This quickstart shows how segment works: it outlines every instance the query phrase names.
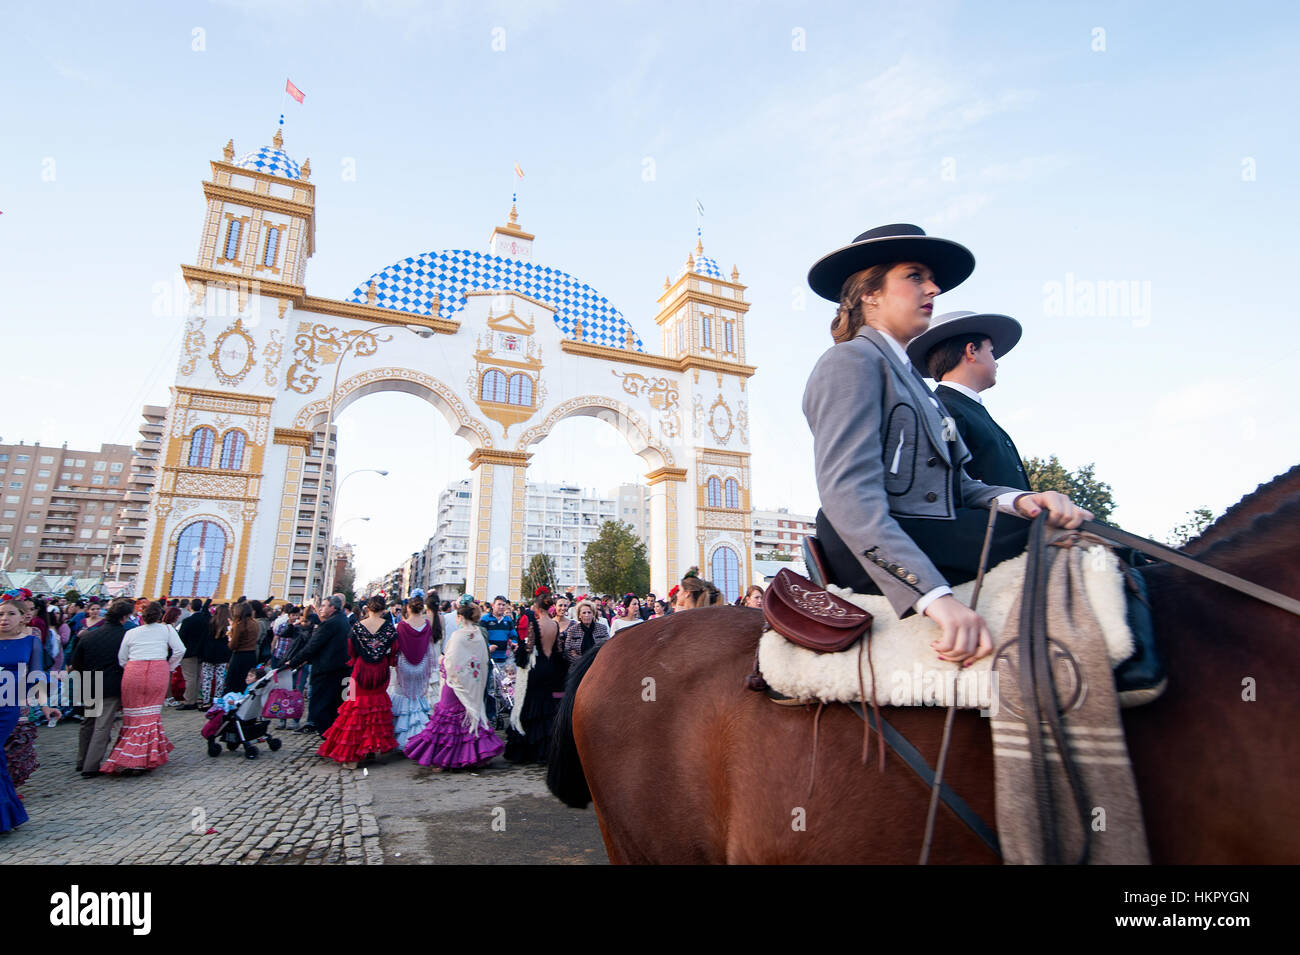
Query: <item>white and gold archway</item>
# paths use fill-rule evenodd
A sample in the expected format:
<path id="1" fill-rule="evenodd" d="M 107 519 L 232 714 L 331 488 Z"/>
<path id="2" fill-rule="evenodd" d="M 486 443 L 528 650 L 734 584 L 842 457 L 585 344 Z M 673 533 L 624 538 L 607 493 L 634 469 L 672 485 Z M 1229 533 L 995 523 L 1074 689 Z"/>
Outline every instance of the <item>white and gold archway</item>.
<path id="1" fill-rule="evenodd" d="M 476 497 L 471 528 L 468 586 L 479 594 L 517 593 L 523 568 L 525 475 L 531 449 L 565 418 L 588 415 L 610 423 L 646 464 L 651 514 L 649 547 L 653 589 L 663 594 L 688 564 L 702 564 L 721 545 L 736 549 L 747 582 L 752 548 L 747 384 L 756 369 L 745 363 L 745 290 L 734 267 L 728 279 L 698 243 L 674 279 L 665 279 L 656 314 L 661 353 L 651 352 L 619 311 L 594 289 L 564 271 L 533 264 L 533 236 L 520 228 L 516 209 L 490 235 L 487 251 L 446 250 L 414 256 L 374 273 L 344 301 L 314 297 L 305 291 L 305 265 L 315 246 L 315 198 L 309 163 L 296 164 L 278 136 L 273 144 L 237 158 L 230 142 L 203 185 L 207 206 L 197 263 L 181 267 L 191 292 L 160 474 L 154 493 L 140 588 L 151 595 L 170 585 L 169 568 L 180 524 L 200 511 L 229 517 L 229 571 L 222 575 L 223 598 L 243 593 L 303 598 L 308 560 L 322 564 L 327 525 L 315 555 L 303 555 L 302 522 L 324 481 L 306 472 L 314 437 L 328 418 L 369 393 L 407 392 L 433 404 L 472 449 L 469 459 Z M 189 437 L 201 425 L 248 435 L 238 469 L 190 452 Z M 741 490 L 720 501 L 707 496 L 709 475 L 733 478 Z M 426 341 L 405 333 L 399 325 L 428 331 Z"/>

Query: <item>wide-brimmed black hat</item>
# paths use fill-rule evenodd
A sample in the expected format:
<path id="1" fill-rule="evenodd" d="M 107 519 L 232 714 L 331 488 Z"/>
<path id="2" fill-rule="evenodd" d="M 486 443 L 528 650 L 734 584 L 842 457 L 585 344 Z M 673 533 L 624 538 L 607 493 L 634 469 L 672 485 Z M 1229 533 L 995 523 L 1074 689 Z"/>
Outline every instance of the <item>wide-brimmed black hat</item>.
<path id="1" fill-rule="evenodd" d="M 861 234 L 851 244 L 825 255 L 811 267 L 808 277 L 809 286 L 821 297 L 838 303 L 844 282 L 853 274 L 876 265 L 914 261 L 927 265 L 934 272 L 935 282 L 944 293 L 957 286 L 973 272 L 975 262 L 973 254 L 963 246 L 950 240 L 928 236 L 920 227 L 909 224 L 893 224 L 875 228 Z"/>
<path id="2" fill-rule="evenodd" d="M 978 313 L 971 311 L 953 311 L 934 318 L 929 329 L 914 339 L 907 346 L 906 351 L 912 365 L 928 377 L 927 356 L 934 347 L 953 337 L 968 334 L 986 335 L 991 341 L 994 359 L 999 359 L 1017 344 L 1022 334 L 1022 327 L 1018 321 L 1006 315 L 991 313 Z"/>

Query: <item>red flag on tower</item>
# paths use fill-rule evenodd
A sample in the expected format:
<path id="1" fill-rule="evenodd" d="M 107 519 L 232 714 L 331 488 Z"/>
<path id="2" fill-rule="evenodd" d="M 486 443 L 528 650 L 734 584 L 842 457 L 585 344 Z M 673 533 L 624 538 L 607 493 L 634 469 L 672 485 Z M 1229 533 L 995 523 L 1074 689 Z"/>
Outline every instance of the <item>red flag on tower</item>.
<path id="1" fill-rule="evenodd" d="M 514 170 L 519 179 L 524 179 L 524 174 L 521 168 L 517 162 L 514 165 Z"/>
<path id="2" fill-rule="evenodd" d="M 286 79 L 286 92 L 295 99 L 298 103 L 302 104 L 304 102 L 305 94 L 293 84 L 290 79 Z"/>

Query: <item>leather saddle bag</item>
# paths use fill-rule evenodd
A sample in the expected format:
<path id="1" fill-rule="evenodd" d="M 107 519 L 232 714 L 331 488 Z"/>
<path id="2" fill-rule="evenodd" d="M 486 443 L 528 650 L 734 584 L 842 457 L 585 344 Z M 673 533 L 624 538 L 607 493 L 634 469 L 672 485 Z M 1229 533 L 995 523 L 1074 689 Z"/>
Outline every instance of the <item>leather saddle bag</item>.
<path id="1" fill-rule="evenodd" d="M 781 569 L 764 593 L 762 607 L 768 625 L 790 641 L 802 647 L 819 652 L 839 652 L 853 645 L 858 639 L 869 635 L 873 618 L 870 613 L 830 593 L 789 569 Z"/>

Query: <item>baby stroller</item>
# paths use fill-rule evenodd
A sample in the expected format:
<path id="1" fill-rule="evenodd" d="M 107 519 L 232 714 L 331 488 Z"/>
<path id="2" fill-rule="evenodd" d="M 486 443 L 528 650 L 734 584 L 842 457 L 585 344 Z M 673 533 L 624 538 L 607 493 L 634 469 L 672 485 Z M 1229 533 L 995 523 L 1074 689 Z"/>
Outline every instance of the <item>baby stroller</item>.
<path id="1" fill-rule="evenodd" d="M 262 718 L 263 709 L 272 689 L 292 689 L 293 673 L 287 670 L 274 670 L 261 677 L 250 685 L 231 711 L 225 711 L 220 702 L 215 703 L 209 714 L 209 720 L 201 732 L 207 740 L 207 752 L 210 757 L 220 756 L 223 741 L 228 751 L 232 751 L 243 745 L 246 759 L 257 759 L 259 750 L 255 743 L 264 741 L 273 753 L 281 748 L 283 741 L 270 735 L 270 720 Z"/>

